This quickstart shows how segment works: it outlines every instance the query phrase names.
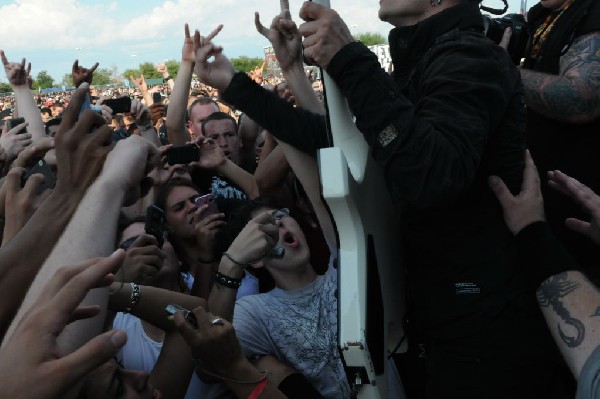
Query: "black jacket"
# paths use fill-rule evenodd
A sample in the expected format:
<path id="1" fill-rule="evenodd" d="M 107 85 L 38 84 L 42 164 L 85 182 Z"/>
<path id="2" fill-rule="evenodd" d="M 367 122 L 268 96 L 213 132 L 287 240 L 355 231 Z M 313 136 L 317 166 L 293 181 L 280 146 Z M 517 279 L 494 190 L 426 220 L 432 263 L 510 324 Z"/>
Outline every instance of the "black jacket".
<path id="1" fill-rule="evenodd" d="M 506 53 L 482 35 L 481 16 L 476 6 L 464 4 L 450 8 L 413 27 L 393 30 L 390 35 L 390 45 L 395 71 L 393 78 L 382 70 L 376 56 L 360 43 L 351 43 L 338 52 L 327 69 L 340 87 L 357 119 L 356 123 L 371 147 L 374 159 L 384 169 L 390 193 L 399 204 L 407 204 L 409 212 L 405 212 L 405 239 L 412 296 L 421 320 L 432 336 L 446 338 L 468 334 L 486 325 L 510 302 L 539 315 L 532 290 L 528 288 L 518 263 L 514 239 L 504 224 L 500 207 L 487 184 L 487 177 L 493 174 L 502 177 L 515 193 L 519 191 L 522 174 L 524 150 L 524 111 L 519 74 Z M 263 90 L 243 74 L 237 74 L 223 94 L 224 100 L 238 107 L 280 139 L 308 153 L 328 145 L 324 118 L 292 106 Z"/>
<path id="2" fill-rule="evenodd" d="M 431 337 L 448 338 L 469 334 L 487 325 L 509 302 L 536 314 L 534 297 L 519 267 L 514 239 L 504 225 L 500 206 L 487 185 L 487 179 L 491 174 L 500 176 L 515 193 L 519 191 L 522 174 L 525 140 L 524 129 L 525 115 L 519 73 L 503 50 L 481 34 L 481 14 L 473 3 L 465 3 L 445 10 L 414 26 L 394 29 L 390 34 L 390 49 L 395 70 L 393 78 L 382 70 L 375 55 L 360 43 L 349 44 L 336 54 L 327 70 L 340 87 L 356 117 L 356 123 L 370 145 L 374 159 L 383 167 L 390 192 L 397 201 L 408 205 L 404 227 L 410 288 L 417 313 Z"/>

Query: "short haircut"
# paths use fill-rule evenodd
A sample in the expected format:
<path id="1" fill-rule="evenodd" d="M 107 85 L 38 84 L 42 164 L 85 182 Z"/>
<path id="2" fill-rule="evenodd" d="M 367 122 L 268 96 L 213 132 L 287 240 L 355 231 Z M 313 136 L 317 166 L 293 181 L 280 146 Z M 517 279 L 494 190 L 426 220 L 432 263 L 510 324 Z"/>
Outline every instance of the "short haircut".
<path id="1" fill-rule="evenodd" d="M 233 117 L 226 113 L 218 111 L 210 115 L 203 121 L 201 127 L 202 133 L 205 137 L 206 135 L 206 129 L 205 127 L 209 122 L 219 120 L 229 120 L 234 124 L 236 135 L 238 131 L 238 126 L 236 121 Z"/>
<path id="2" fill-rule="evenodd" d="M 49 107 L 42 107 L 40 110 L 40 114 L 42 114 L 46 113 L 51 114 L 51 111 Z"/>
<path id="3" fill-rule="evenodd" d="M 219 111 L 220 109 L 218 105 L 212 98 L 208 97 L 199 97 L 189 106 L 188 111 L 188 120 L 191 120 L 191 115 L 193 108 L 197 105 L 210 105 L 210 104 L 214 105 L 216 110 Z"/>
<path id="4" fill-rule="evenodd" d="M 58 117 L 59 118 L 55 118 L 51 119 L 46 123 L 45 128 L 45 132 L 47 136 L 50 136 L 50 132 L 49 128 L 56 125 L 60 125 L 61 121 L 62 123 L 62 118 Z"/>

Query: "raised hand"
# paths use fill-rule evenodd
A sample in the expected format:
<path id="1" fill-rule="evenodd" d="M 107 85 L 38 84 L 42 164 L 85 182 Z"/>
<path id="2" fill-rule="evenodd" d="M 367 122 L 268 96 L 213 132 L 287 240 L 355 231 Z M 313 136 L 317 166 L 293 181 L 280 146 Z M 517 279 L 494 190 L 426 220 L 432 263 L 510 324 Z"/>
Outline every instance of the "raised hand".
<path id="1" fill-rule="evenodd" d="M 588 222 L 573 218 L 568 218 L 565 222 L 566 226 L 572 230 L 587 236 L 598 245 L 600 245 L 600 197 L 588 187 L 577 180 L 557 170 L 548 172 L 549 186 L 572 198 L 577 203 L 591 216 L 590 222 Z"/>
<path id="2" fill-rule="evenodd" d="M 205 311 L 201 306 L 193 310 L 193 314 L 196 321 L 197 328 L 193 328 L 184 318 L 182 312 L 177 312 L 174 318 L 174 320 L 178 330 L 191 348 L 193 357 L 200 360 L 205 368 L 214 374 L 230 377 L 233 373 L 230 373 L 237 363 L 246 361 L 243 355 L 233 327 L 227 320 L 222 320 L 223 325 L 214 325 L 210 322 L 217 317 Z"/>
<path id="3" fill-rule="evenodd" d="M 61 192 L 69 194 L 75 192 L 83 194 L 94 181 L 102 168 L 107 155 L 113 149 L 112 130 L 104 121 L 102 116 L 91 110 L 85 110 L 78 121 L 79 111 L 89 88 L 89 84 L 84 81 L 72 96 L 68 106 L 63 115 L 62 120 L 55 138 L 56 155 L 58 172 L 55 190 Z"/>
<path id="4" fill-rule="evenodd" d="M 202 213 L 209 207 L 206 203 L 198 208 L 195 213 L 192 221 L 196 235 L 196 240 L 202 260 L 212 260 L 214 256 L 215 239 L 218 232 L 226 223 L 224 220 L 225 214 L 221 213 L 205 215 Z"/>
<path id="5" fill-rule="evenodd" d="M 45 138 L 38 141 L 33 145 L 28 146 L 22 151 L 19 154 L 15 160 L 12 164 L 12 167 L 20 167 L 25 168 L 31 164 L 35 160 L 39 158 L 44 158 L 47 152 L 54 148 L 55 143 L 53 138 Z"/>
<path id="6" fill-rule="evenodd" d="M 150 109 L 146 106 L 136 99 L 132 99 L 131 106 L 130 114 L 135 120 L 138 126 L 146 126 L 151 124 L 152 122 Z"/>
<path id="7" fill-rule="evenodd" d="M 263 72 L 266 65 L 266 61 L 265 63 L 264 61 L 260 67 L 256 67 L 253 71 L 249 72 L 249 75 L 251 79 L 255 81 L 259 85 L 263 83 L 264 79 Z"/>
<path id="8" fill-rule="evenodd" d="M 235 69 L 231 63 L 222 53 L 222 47 L 214 45 L 211 41 L 218 33 L 222 28 L 222 24 L 209 35 L 205 38 L 201 36 L 197 30 L 194 36 L 194 45 L 196 49 L 195 68 L 195 72 L 203 83 L 213 87 L 221 91 L 225 90 L 228 86 L 235 73 Z M 213 62 L 208 61 L 211 57 L 215 57 Z"/>
<path id="9" fill-rule="evenodd" d="M 2 131 L 2 135 L 0 137 L 0 146 L 3 147 L 7 154 L 7 159 L 9 163 L 16 159 L 23 150 L 32 143 L 32 135 L 29 133 L 20 133 L 28 127 L 28 123 L 22 123 L 9 130 L 7 125 L 5 124 Z"/>
<path id="10" fill-rule="evenodd" d="M 83 83 L 85 82 L 91 85 L 93 78 L 93 74 L 99 65 L 98 61 L 89 69 L 79 66 L 78 61 L 76 59 L 72 67 L 72 74 L 73 80 L 75 87 L 79 87 Z"/>
<path id="11" fill-rule="evenodd" d="M 130 75 L 130 79 L 134 84 L 138 90 L 142 93 L 148 92 L 148 88 L 143 74 L 142 75 L 141 73 L 140 78 L 136 78 L 132 75 Z"/>
<path id="12" fill-rule="evenodd" d="M 156 70 L 164 76 L 162 77 L 167 77 L 169 74 L 168 70 L 165 64 L 159 64 L 156 66 Z"/>
<path id="13" fill-rule="evenodd" d="M 269 29 L 263 26 L 258 12 L 255 13 L 255 24 L 257 31 L 271 42 L 277 59 L 281 68 L 285 71 L 290 69 L 294 65 L 302 67 L 302 38 L 295 23 L 291 19 L 288 0 L 281 0 L 281 13 L 274 18 Z"/>
<path id="14" fill-rule="evenodd" d="M 346 45 L 353 42 L 354 40 L 347 26 L 340 16 L 334 10 L 315 3 L 306 1 L 301 8 L 300 13 L 300 17 L 307 22 L 300 25 L 299 30 L 304 39 L 303 43 L 304 51 L 304 57 L 308 60 L 324 68 L 328 66 L 334 55 Z"/>
<path id="15" fill-rule="evenodd" d="M 221 148 L 216 144 L 214 140 L 202 137 L 197 140 L 196 145 L 198 146 L 200 154 L 199 161 L 189 164 L 193 167 L 198 167 L 206 169 L 213 169 L 217 168 L 225 163 L 227 159 Z"/>
<path id="16" fill-rule="evenodd" d="M 515 235 L 525 227 L 533 222 L 545 220 L 544 210 L 539 178 L 537 170 L 529 151 L 526 151 L 524 173 L 521 191 L 518 195 L 513 196 L 502 180 L 496 176 L 490 176 L 489 181 L 490 187 L 498 199 L 502 207 L 504 214 L 504 219 L 510 231 Z"/>
<path id="17" fill-rule="evenodd" d="M 162 266 L 163 261 L 167 255 L 158 247 L 157 239 L 153 235 L 141 234 L 126 251 L 121 271 L 116 277 L 116 281 L 120 281 L 126 283 L 132 282 L 143 285 L 153 285 L 155 276 Z"/>
<path id="18" fill-rule="evenodd" d="M 27 59 L 23 58 L 21 63 L 9 62 L 3 50 L 0 50 L 0 56 L 2 60 L 8 81 L 13 87 L 22 86 L 27 86 L 31 89 L 32 80 L 30 76 L 31 67 L 31 63 L 28 63 L 26 68 L 26 60 Z"/>
<path id="19" fill-rule="evenodd" d="M 139 136 L 130 136 L 128 139 L 118 141 L 113 151 L 109 154 L 99 178 L 113 185 L 116 189 L 123 190 L 127 195 L 126 205 L 130 205 L 139 199 L 145 191 L 151 187 L 151 180 L 144 177 L 155 168 L 159 160 L 159 155 L 158 148 Z"/>
<path id="20" fill-rule="evenodd" d="M 26 169 L 19 167 L 13 167 L 7 176 L 2 188 L 5 198 L 5 220 L 4 233 L 2 239 L 2 246 L 9 242 L 23 227 L 51 192 L 48 189 L 40 193 L 39 189 L 45 177 L 40 174 L 31 175 L 27 180 L 25 186 L 21 189 L 21 178 Z"/>
<path id="21" fill-rule="evenodd" d="M 186 61 L 191 62 L 195 62 L 195 55 L 196 49 L 194 41 L 190 35 L 190 31 L 187 22 L 184 27 L 184 41 L 182 49 L 182 62 Z M 195 35 L 199 35 L 199 31 L 195 31 Z"/>
<path id="22" fill-rule="evenodd" d="M 236 264 L 251 264 L 259 261 L 268 254 L 276 246 L 279 239 L 279 227 L 272 223 L 272 212 L 266 212 L 261 214 L 249 221 L 230 246 L 227 252 L 236 262 Z"/>
<path id="23" fill-rule="evenodd" d="M 122 250 L 107 258 L 89 260 L 79 265 L 61 268 L 45 286 L 40 296 L 18 325 L 13 334 L 5 341 L 0 354 L 0 378 L 3 396 L 14 398 L 42 399 L 63 397 L 68 390 L 79 383 L 88 373 L 112 358 L 128 339 L 123 331 L 112 330 L 96 337 L 79 349 L 63 357 L 57 353 L 58 344 L 57 340 L 66 325 L 73 321 L 95 316 L 100 310 L 99 306 L 79 307 L 80 303 L 90 289 L 108 286 L 113 280 L 113 275 L 117 270 L 123 258 Z M 24 391 L 23 376 L 27 376 L 27 386 Z"/>

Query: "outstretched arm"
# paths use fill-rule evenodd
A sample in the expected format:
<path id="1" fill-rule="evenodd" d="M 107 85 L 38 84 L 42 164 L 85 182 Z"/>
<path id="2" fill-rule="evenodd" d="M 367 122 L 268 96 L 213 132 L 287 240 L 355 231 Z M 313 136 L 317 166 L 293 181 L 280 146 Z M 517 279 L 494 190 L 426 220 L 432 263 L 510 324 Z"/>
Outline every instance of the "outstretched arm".
<path id="1" fill-rule="evenodd" d="M 541 194 L 538 175 L 531 156 L 527 152 L 522 191 L 514 197 L 498 177 L 490 177 L 490 185 L 502 205 L 505 221 L 511 232 L 516 236 L 524 266 L 532 284 L 536 288 L 537 300 L 556 343 L 574 375 L 578 378 L 585 363 L 600 341 L 600 291 L 580 272 L 577 263 L 554 236 L 544 220 L 543 202 Z"/>
<path id="2" fill-rule="evenodd" d="M 167 132 L 170 143 L 177 146 L 182 145 L 190 141 L 190 136 L 185 125 L 187 109 L 187 104 L 191 83 L 192 76 L 194 69 L 196 43 L 200 43 L 203 40 L 209 41 L 217 35 L 223 27 L 220 25 L 205 39 L 201 37 L 199 32 L 195 31 L 194 38 L 191 38 L 188 24 L 185 24 L 185 36 L 182 51 L 182 60 L 170 98 L 170 101 L 167 113 Z"/>
<path id="3" fill-rule="evenodd" d="M 33 141 L 35 142 L 45 137 L 45 132 L 43 122 L 41 116 L 31 92 L 30 85 L 32 81 L 30 76 L 31 66 L 31 62 L 25 67 L 26 60 L 24 58 L 20 64 L 8 62 L 4 51 L 0 50 L 0 54 L 6 73 L 8 79 L 13 88 L 15 95 L 17 109 L 20 117 L 23 117 L 28 124 L 28 132 L 31 133 Z"/>
<path id="4" fill-rule="evenodd" d="M 56 185 L 51 194 L 18 233 L 0 251 L 0 290 L 6 294 L 0 311 L 0 331 L 3 336 L 26 295 L 28 288 L 36 276 L 40 267 L 57 242 L 87 190 L 99 173 L 107 153 L 112 149 L 111 129 L 105 127 L 102 117 L 91 111 L 86 111 L 79 122 L 76 121 L 80 106 L 89 87 L 86 83 L 74 93 L 55 139 L 56 144 L 58 176 Z M 48 275 L 44 282 L 52 276 Z M 96 132 L 90 132 L 97 127 Z M 40 281 L 38 287 L 44 284 Z"/>
<path id="5" fill-rule="evenodd" d="M 14 324 L 16 324 L 37 298 L 35 288 L 44 284 L 61 264 L 77 262 L 92 257 L 108 255 L 113 251 L 119 211 L 125 200 L 127 194 L 138 188 L 150 165 L 156 162 L 157 148 L 136 135 L 125 140 L 119 141 L 108 157 L 101 174 L 84 196 L 67 228 L 35 279 Z M 61 350 L 65 353 L 70 353 L 89 340 L 103 324 L 104 314 L 99 317 L 81 322 L 87 325 L 83 328 L 76 323 L 67 327 L 61 337 Z M 106 293 L 101 290 L 93 290 L 84 300 L 83 304 L 100 304 L 104 312 L 106 308 Z"/>

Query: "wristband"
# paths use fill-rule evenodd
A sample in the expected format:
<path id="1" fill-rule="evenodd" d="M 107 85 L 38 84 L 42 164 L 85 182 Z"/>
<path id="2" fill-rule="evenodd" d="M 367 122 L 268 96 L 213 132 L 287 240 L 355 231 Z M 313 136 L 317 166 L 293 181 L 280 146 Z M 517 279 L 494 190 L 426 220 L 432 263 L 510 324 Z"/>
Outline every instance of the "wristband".
<path id="1" fill-rule="evenodd" d="M 257 399 L 260 397 L 264 390 L 268 382 L 268 378 L 265 378 L 255 386 L 255 387 L 248 397 L 248 399 Z"/>
<path id="2" fill-rule="evenodd" d="M 220 285 L 233 289 L 239 289 L 242 283 L 242 279 L 238 279 L 227 276 L 217 271 L 214 275 L 215 281 L 217 283 Z"/>
<path id="3" fill-rule="evenodd" d="M 124 312 L 126 313 L 130 313 L 137 304 L 139 301 L 141 297 L 141 293 L 140 286 L 132 282 L 130 285 L 132 290 L 129 305 L 125 308 Z"/>
<path id="4" fill-rule="evenodd" d="M 169 80 L 173 79 L 173 77 L 169 75 L 168 76 L 164 78 L 164 80 L 165 82 Z"/>
<path id="5" fill-rule="evenodd" d="M 576 270 L 581 270 L 577 262 L 558 240 L 551 231 L 547 223 L 542 221 L 538 221 L 528 225 L 516 234 L 516 238 L 523 268 L 530 284 L 536 289 L 547 279 L 557 274 L 567 271 Z"/>

